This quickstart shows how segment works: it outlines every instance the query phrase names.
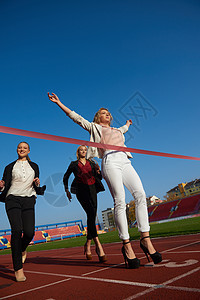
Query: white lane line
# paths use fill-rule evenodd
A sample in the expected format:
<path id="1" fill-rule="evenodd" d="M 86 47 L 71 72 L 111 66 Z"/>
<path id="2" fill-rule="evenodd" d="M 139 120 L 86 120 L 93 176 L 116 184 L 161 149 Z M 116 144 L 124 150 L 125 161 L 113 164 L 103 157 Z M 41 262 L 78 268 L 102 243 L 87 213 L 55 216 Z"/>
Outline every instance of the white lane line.
<path id="1" fill-rule="evenodd" d="M 128 285 L 136 286 L 151 287 L 157 286 L 157 284 L 142 283 L 138 282 L 133 282 L 120 280 L 116 280 L 100 278 L 91 277 L 87 277 L 72 275 L 63 274 L 49 273 L 45 272 L 31 271 L 25 271 L 25 272 L 37 274 L 43 275 L 56 276 L 64 277 L 68 277 L 72 279 L 81 279 L 95 281 L 99 281 L 103 282 L 114 283 Z"/>
<path id="2" fill-rule="evenodd" d="M 172 279 L 160 284 L 158 284 L 153 287 L 149 289 L 147 289 L 141 292 L 129 297 L 123 300 L 130 300 L 135 299 L 146 294 L 156 290 L 157 288 L 161 288 L 168 289 L 184 291 L 191 292 L 199 292 L 200 294 L 200 289 L 194 288 L 183 287 L 175 286 L 170 286 L 166 284 L 168 284 L 178 280 L 182 278 L 192 274 L 200 270 L 200 267 L 197 268 L 181 275 L 173 278 Z"/>
<path id="3" fill-rule="evenodd" d="M 154 291 L 158 288 L 162 288 L 166 289 L 183 291 L 188 292 L 199 292 L 200 294 L 200 289 L 195 288 L 191 288 L 175 286 L 164 286 L 160 285 L 159 287 L 159 285 L 156 287 L 147 289 L 134 295 L 129 297 L 123 300 L 130 300 L 138 298 L 144 295 Z"/>
<path id="4" fill-rule="evenodd" d="M 196 238 L 200 238 L 198 236 L 193 238 L 194 239 L 182 239 L 183 236 L 181 235 L 178 236 L 174 236 L 164 237 L 160 237 L 161 240 L 156 239 L 158 240 L 154 239 L 156 238 L 151 238 L 152 242 L 153 241 L 155 240 L 157 244 L 168 244 L 169 242 L 168 240 L 170 239 L 170 243 L 177 243 L 177 239 L 178 237 L 182 238 L 180 240 L 180 242 L 185 243 L 197 241 L 199 240 Z"/>
<path id="5" fill-rule="evenodd" d="M 184 251 L 177 251 L 171 252 L 172 251 L 175 249 L 184 247 L 189 245 L 191 244 L 187 244 L 187 245 L 178 246 L 177 248 L 173 248 L 159 252 L 161 253 L 165 253 L 170 251 L 170 254 L 172 253 L 174 254 L 191 253 L 200 253 L 200 251 L 197 251 L 193 250 L 195 251 L 190 250 Z M 81 254 L 77 254 L 77 255 L 58 256 L 50 256 L 50 258 L 59 258 L 60 260 L 61 256 L 63 258 L 70 258 L 85 257 L 85 256 Z M 108 254 L 109 258 L 111 256 L 120 256 L 123 254 L 119 253 L 110 253 Z M 134 251 L 134 252 L 136 255 L 140 255 L 141 253 L 142 252 L 138 252 Z M 143 258 L 147 257 L 145 256 L 143 257 L 141 258 Z M 195 242 L 193 243 L 197 243 L 199 242 Z M 94 262 L 96 262 L 95 259 Z"/>
<path id="6" fill-rule="evenodd" d="M 183 245 L 179 246 L 166 250 L 165 250 L 160 253 L 164 253 L 178 249 L 192 245 L 197 244 L 200 242 L 198 241 L 190 243 Z"/>
<path id="7" fill-rule="evenodd" d="M 60 256 L 50 256 L 50 258 L 57 258 L 61 259 L 62 258 L 67 258 L 65 259 L 70 258 L 76 258 L 78 257 L 85 258 L 85 255 L 78 254 L 76 255 Z M 113 256 L 122 256 L 122 254 L 120 253 L 112 253 L 114 254 L 108 253 L 110 254 L 106 254 L 110 256 L 108 257 Z M 92 260 L 95 262 L 98 262 L 99 261 L 97 256 L 96 255 L 96 260 Z M 134 252 L 134 253 L 139 255 L 141 252 Z M 41 256 L 40 258 L 42 258 Z M 85 260 L 86 262 L 86 259 Z"/>
<path id="8" fill-rule="evenodd" d="M 151 288 L 146 290 L 145 290 L 136 294 L 125 299 L 123 300 L 130 300 L 135 299 L 144 295 L 153 291 L 155 291 L 155 288 Z"/>
<path id="9" fill-rule="evenodd" d="M 42 272 L 32 271 L 25 271 L 27 272 L 45 275 L 56 276 L 66 277 L 70 277 L 72 279 L 84 279 L 94 281 L 98 281 L 110 283 L 121 284 L 132 286 L 149 287 L 155 289 L 160 288 L 164 288 L 168 289 L 168 288 L 172 289 L 176 289 L 177 288 L 179 290 L 183 289 L 184 290 L 196 292 L 200 292 L 200 289 L 175 286 L 170 286 L 166 284 L 171 283 L 189 275 L 190 275 L 200 270 L 200 267 L 199 267 L 195 269 L 176 277 L 170 280 L 160 284 L 151 284 L 147 283 L 135 282 L 119 280 L 106 279 L 102 278 L 88 277 L 78 276 L 74 275 L 58 274 Z"/>
<path id="10" fill-rule="evenodd" d="M 177 286 L 165 286 L 167 287 L 163 287 L 167 289 L 178 290 L 182 291 L 195 292 L 199 292 L 200 294 L 200 289 L 196 288 L 181 287 Z"/>
<path id="11" fill-rule="evenodd" d="M 68 281 L 72 279 L 70 278 L 66 278 L 68 279 L 64 279 L 53 283 L 47 284 L 43 286 L 38 287 L 24 291 L 14 294 L 10 295 L 0 298 L 0 300 L 6 299 L 20 295 L 30 292 L 38 290 L 44 288 L 54 285 L 62 283 L 66 281 Z"/>
<path id="12" fill-rule="evenodd" d="M 188 239 L 187 238 L 187 237 L 191 237 L 193 238 L 194 236 L 194 239 L 196 235 L 197 237 L 200 236 L 200 233 L 197 233 L 193 234 L 179 235 L 165 236 L 155 237 L 151 239 L 159 240 L 160 239 L 165 239 L 163 240 L 168 239 L 172 238 L 171 239 L 175 238 L 176 239 L 178 237 L 186 238 L 187 240 L 186 241 L 190 240 Z"/>
<path id="13" fill-rule="evenodd" d="M 111 266 L 97 270 L 86 273 L 81 275 L 82 276 L 84 276 L 92 274 L 106 270 L 119 266 L 124 264 L 124 261 L 123 263 L 112 265 L 114 266 Z"/>
<path id="14" fill-rule="evenodd" d="M 179 251 L 181 252 L 176 251 L 174 252 L 170 252 L 171 255 L 171 253 L 174 254 L 182 254 L 187 253 L 185 254 L 190 253 L 200 253 L 200 251 L 191 251 L 193 250 L 189 251 L 190 250 L 186 251 Z"/>
<path id="15" fill-rule="evenodd" d="M 185 277 L 194 273 L 200 270 L 200 267 L 197 268 L 190 271 L 188 271 L 188 272 L 173 278 L 167 281 L 162 283 L 163 285 L 167 285 L 173 282 Z"/>
<path id="16" fill-rule="evenodd" d="M 87 277 L 71 275 L 42 272 L 34 271 L 25 271 L 25 272 L 43 275 L 57 276 L 64 277 L 68 277 L 68 278 L 54 283 L 48 284 L 47 285 L 35 288 L 15 294 L 14 294 L 0 298 L 1 300 L 13 297 L 19 295 L 23 294 L 40 289 L 50 286 L 65 282 L 66 281 L 73 279 L 77 279 L 94 281 L 110 283 L 127 285 L 132 286 L 146 287 L 151 289 L 148 289 L 132 296 L 126 299 L 127 300 L 135 299 L 143 295 L 151 292 L 158 288 L 163 288 L 167 289 L 180 290 L 194 292 L 200 292 L 200 289 L 197 289 L 184 287 L 168 286 L 167 284 L 175 281 L 179 279 L 187 276 L 191 274 L 200 270 L 200 267 L 197 268 L 182 275 L 176 277 L 172 279 L 161 284 L 152 284 L 137 282 L 133 282 L 120 280 L 116 280 L 100 278 Z"/>

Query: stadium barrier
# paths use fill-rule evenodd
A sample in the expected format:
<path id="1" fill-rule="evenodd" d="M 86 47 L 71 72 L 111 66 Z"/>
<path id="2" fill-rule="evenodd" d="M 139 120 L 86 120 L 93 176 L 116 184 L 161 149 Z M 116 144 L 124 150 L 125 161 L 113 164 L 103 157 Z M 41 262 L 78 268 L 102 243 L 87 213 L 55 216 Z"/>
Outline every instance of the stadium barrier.
<path id="1" fill-rule="evenodd" d="M 83 220 L 75 220 L 77 221 L 72 221 L 61 223 L 48 224 L 44 225 L 36 226 L 35 229 L 35 234 L 33 239 L 30 244 L 35 244 L 64 239 L 78 237 L 83 235 L 84 227 L 82 221 Z M 0 233 L 0 250 L 9 248 L 11 247 L 10 243 L 11 237 L 11 231 L 12 230 L 9 229 L 5 230 L 1 230 Z"/>

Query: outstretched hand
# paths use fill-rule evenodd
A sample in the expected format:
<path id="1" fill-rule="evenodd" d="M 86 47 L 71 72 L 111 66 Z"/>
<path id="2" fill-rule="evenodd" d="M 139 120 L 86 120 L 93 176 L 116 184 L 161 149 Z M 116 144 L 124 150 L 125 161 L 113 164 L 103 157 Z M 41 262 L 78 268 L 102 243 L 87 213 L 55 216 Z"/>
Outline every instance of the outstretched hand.
<path id="1" fill-rule="evenodd" d="M 53 93 L 52 94 L 51 96 L 48 91 L 48 96 L 51 101 L 57 104 L 57 103 L 61 102 L 60 101 L 57 95 Z"/>
<path id="2" fill-rule="evenodd" d="M 126 124 L 128 127 L 133 124 L 132 120 L 130 119 L 126 121 Z"/>
<path id="3" fill-rule="evenodd" d="M 68 115 L 70 114 L 71 110 L 62 103 L 61 102 L 57 95 L 53 93 L 52 94 L 51 96 L 48 92 L 48 96 L 50 100 L 54 103 L 55 103 Z"/>

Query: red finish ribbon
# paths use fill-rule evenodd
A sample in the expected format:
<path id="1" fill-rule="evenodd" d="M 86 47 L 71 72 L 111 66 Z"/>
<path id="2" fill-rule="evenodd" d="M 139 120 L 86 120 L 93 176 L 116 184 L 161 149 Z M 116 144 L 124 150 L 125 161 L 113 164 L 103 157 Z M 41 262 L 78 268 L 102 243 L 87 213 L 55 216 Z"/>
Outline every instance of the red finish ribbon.
<path id="1" fill-rule="evenodd" d="M 136 153 L 150 155 L 165 157 L 193 160 L 200 160 L 200 157 L 185 156 L 183 155 L 173 154 L 154 151 L 144 150 L 126 147 L 117 146 L 113 145 L 97 143 L 93 142 L 87 141 L 71 138 L 64 137 L 42 133 L 31 131 L 13 128 L 10 127 L 0 126 L 0 132 L 15 135 L 17 135 L 29 137 L 41 139 L 54 141 L 73 144 L 84 145 L 101 148 L 119 151 L 123 151 Z"/>

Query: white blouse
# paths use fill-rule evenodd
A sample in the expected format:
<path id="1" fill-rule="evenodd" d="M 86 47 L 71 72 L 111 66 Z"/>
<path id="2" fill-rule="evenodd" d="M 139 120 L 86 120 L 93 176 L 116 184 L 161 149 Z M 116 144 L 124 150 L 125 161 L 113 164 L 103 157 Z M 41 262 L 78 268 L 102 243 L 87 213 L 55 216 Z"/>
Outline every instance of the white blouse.
<path id="1" fill-rule="evenodd" d="M 12 180 L 10 189 L 8 191 L 7 196 L 11 194 L 15 196 L 30 197 L 34 195 L 36 196 L 36 192 L 33 186 L 33 181 L 35 176 L 35 172 L 34 171 L 31 167 L 27 160 L 25 161 L 17 160 L 13 168 L 12 173 Z"/>
<path id="2" fill-rule="evenodd" d="M 93 142 L 99 143 L 101 142 L 102 130 L 102 126 L 99 124 L 93 122 L 89 122 L 89 121 L 85 119 L 81 116 L 73 111 L 72 110 L 68 116 L 72 119 L 72 120 L 90 133 L 90 141 Z M 87 158 L 91 158 L 95 157 L 102 158 L 104 155 L 104 150 L 101 149 L 103 148 L 90 147 L 92 146 L 88 147 L 87 156 Z M 125 140 L 124 133 L 126 133 L 128 131 L 128 127 L 129 126 L 125 125 L 117 129 L 122 132 L 123 146 L 126 147 L 124 144 Z M 130 152 L 124 152 L 127 154 L 128 158 L 132 158 L 132 156 Z"/>
<path id="3" fill-rule="evenodd" d="M 124 146 L 124 142 L 122 132 L 116 128 L 111 127 L 107 127 L 102 125 L 102 130 L 101 143 L 106 144 L 108 144 L 118 146 Z"/>

